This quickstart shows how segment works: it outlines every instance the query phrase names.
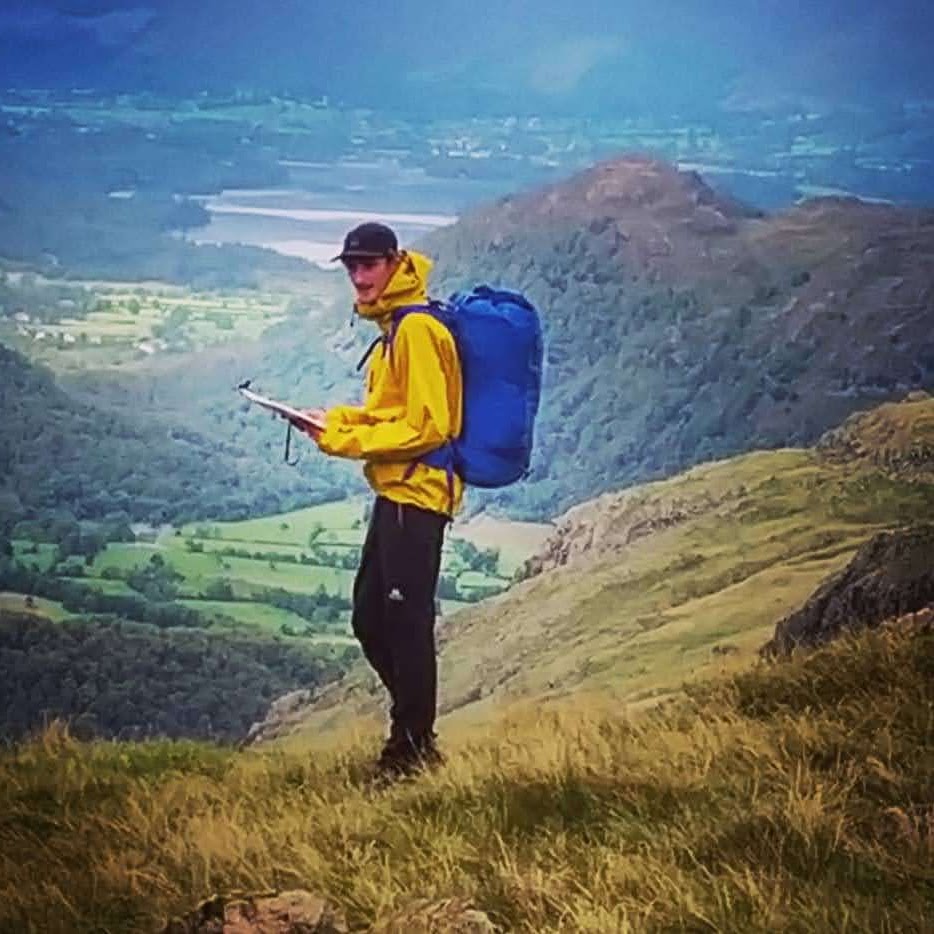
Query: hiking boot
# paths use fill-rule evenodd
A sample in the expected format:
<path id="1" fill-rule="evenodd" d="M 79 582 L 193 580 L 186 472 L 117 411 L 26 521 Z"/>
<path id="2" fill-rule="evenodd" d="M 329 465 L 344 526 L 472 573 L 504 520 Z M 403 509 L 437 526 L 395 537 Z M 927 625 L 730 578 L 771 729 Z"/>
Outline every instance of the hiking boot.
<path id="1" fill-rule="evenodd" d="M 414 776 L 420 772 L 433 770 L 442 766 L 446 760 L 432 741 L 414 744 L 404 740 L 404 742 L 387 742 L 374 766 L 374 776 L 378 783 L 386 783 Z"/>
<path id="2" fill-rule="evenodd" d="M 434 743 L 430 743 L 422 748 L 417 754 L 417 760 L 421 769 L 432 771 L 443 766 L 446 760 L 442 753 L 438 750 Z"/>

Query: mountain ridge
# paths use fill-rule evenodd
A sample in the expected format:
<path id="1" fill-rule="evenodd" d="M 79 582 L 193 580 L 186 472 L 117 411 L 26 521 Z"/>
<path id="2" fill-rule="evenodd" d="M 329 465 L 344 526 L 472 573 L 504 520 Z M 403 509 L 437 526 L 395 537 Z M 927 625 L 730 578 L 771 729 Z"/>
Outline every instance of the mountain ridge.
<path id="1" fill-rule="evenodd" d="M 414 110 L 597 113 L 623 109 L 628 112 L 709 112 L 720 106 L 733 108 L 795 101 L 845 104 L 921 97 L 934 86 L 934 77 L 921 36 L 930 34 L 931 14 L 923 5 L 900 0 L 881 10 L 868 4 L 825 3 L 809 17 L 789 17 L 783 5 L 759 0 L 754 13 L 737 15 L 736 5 L 709 4 L 701 11 L 680 3 L 677 14 L 638 4 L 553 4 L 544 18 L 523 3 L 504 14 L 501 4 L 480 4 L 467 13 L 455 3 L 434 4 L 432 17 L 419 0 L 396 4 L 394 26 L 413 46 L 434 48 L 439 24 L 445 37 L 443 50 L 402 61 L 386 38 L 377 3 L 363 6 L 367 13 L 345 21 L 328 10 L 294 0 L 278 0 L 277 4 L 242 3 L 235 18 L 216 0 L 193 7 L 174 0 L 154 4 L 116 0 L 88 5 L 55 0 L 19 0 L 0 22 L 0 73 L 8 86 L 54 85 L 187 90 L 241 87 L 325 94 L 368 107 L 386 102 L 386 72 L 393 74 L 398 104 Z"/>
<path id="2" fill-rule="evenodd" d="M 436 259 L 437 292 L 461 290 L 481 281 L 525 292 L 541 309 L 546 332 L 546 373 L 532 480 L 521 487 L 482 497 L 485 505 L 510 509 L 516 517 L 539 518 L 554 514 L 608 487 L 660 478 L 695 463 L 752 449 L 807 444 L 860 408 L 934 386 L 934 292 L 928 271 L 934 259 L 934 210 L 903 208 L 835 197 L 810 200 L 770 216 L 720 197 L 695 174 L 682 172 L 660 160 L 629 154 L 555 184 L 493 203 L 426 237 L 421 245 Z"/>

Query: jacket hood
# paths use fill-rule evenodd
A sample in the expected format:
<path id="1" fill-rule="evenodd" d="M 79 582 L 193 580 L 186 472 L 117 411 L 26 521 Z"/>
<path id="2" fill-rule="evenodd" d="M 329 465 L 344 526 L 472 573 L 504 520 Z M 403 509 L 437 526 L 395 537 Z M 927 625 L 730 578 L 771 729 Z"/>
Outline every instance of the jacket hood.
<path id="1" fill-rule="evenodd" d="M 377 322 L 383 330 L 387 330 L 392 312 L 398 308 L 410 305 L 426 304 L 428 300 L 428 278 L 434 262 L 422 254 L 412 251 L 402 251 L 400 255 L 400 263 L 376 302 L 355 303 L 355 308 L 360 317 Z"/>

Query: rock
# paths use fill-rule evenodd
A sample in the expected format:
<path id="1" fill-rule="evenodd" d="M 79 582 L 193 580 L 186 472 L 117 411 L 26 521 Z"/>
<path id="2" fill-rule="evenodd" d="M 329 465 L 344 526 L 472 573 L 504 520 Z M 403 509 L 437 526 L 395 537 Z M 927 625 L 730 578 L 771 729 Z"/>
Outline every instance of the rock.
<path id="1" fill-rule="evenodd" d="M 518 575 L 521 580 L 582 560 L 597 560 L 618 554 L 620 550 L 638 541 L 716 510 L 734 500 L 738 494 L 731 490 L 715 496 L 702 489 L 696 493 L 651 493 L 644 490 L 605 494 L 591 501 L 573 507 L 556 520 L 554 531 L 540 547 L 538 552 L 527 560 Z"/>
<path id="2" fill-rule="evenodd" d="M 862 546 L 846 568 L 823 583 L 802 608 L 779 622 L 773 638 L 761 651 L 766 655 L 783 655 L 800 646 L 813 646 L 827 641 L 846 631 L 875 626 L 888 619 L 914 613 L 934 604 L 934 524 L 923 524 L 906 529 L 878 534 Z"/>
<path id="3" fill-rule="evenodd" d="M 494 934 L 501 929 L 491 921 L 485 913 L 475 908 L 465 899 L 455 898 L 434 902 L 424 900 L 414 903 L 401 914 L 387 921 L 378 923 L 370 929 L 370 934 Z"/>
<path id="4" fill-rule="evenodd" d="M 185 917 L 173 919 L 160 934 L 347 934 L 349 929 L 343 913 L 322 897 L 302 890 L 246 896 L 216 896 L 203 902 Z M 414 902 L 399 914 L 368 929 L 373 934 L 497 934 L 501 929 L 483 912 L 473 907 L 467 899 L 452 898 L 439 901 L 421 900 Z"/>
<path id="5" fill-rule="evenodd" d="M 342 912 L 331 905 L 326 899 L 303 890 L 293 890 L 285 892 L 239 897 L 217 896 L 207 900 L 183 918 L 172 920 L 163 930 L 162 934 L 347 934 L 348 928 Z"/>
<path id="6" fill-rule="evenodd" d="M 309 689 L 299 689 L 281 696 L 273 701 L 266 713 L 263 720 L 252 724 L 246 736 L 240 744 L 241 748 L 251 745 L 262 743 L 288 733 L 291 726 L 301 719 L 302 713 L 311 702 L 313 695 Z"/>

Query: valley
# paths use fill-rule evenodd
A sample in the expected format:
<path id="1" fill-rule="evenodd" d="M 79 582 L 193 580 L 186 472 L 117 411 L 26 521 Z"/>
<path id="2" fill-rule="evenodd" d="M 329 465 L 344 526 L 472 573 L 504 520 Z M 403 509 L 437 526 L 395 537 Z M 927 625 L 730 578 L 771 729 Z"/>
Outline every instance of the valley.
<path id="1" fill-rule="evenodd" d="M 929 103 L 766 104 L 752 92 L 697 114 L 613 111 L 600 117 L 379 111 L 281 92 L 138 93 L 19 90 L 0 91 L 0 807 L 0 929 L 160 931 L 173 918 L 221 909 L 228 894 L 311 889 L 360 931 L 449 930 L 475 904 L 503 930 L 538 931 L 875 931 L 930 928 L 932 807 L 930 551 L 898 561 L 910 532 L 930 546 L 934 498 L 934 224 Z M 434 259 L 433 295 L 486 282 L 522 290 L 539 307 L 546 334 L 544 389 L 530 477 L 502 491 L 469 490 L 465 509 L 447 532 L 437 595 L 441 768 L 382 790 L 370 784 L 370 766 L 384 738 L 387 700 L 350 630 L 351 588 L 371 505 L 358 465 L 323 457 L 301 436 L 284 463 L 285 426 L 234 393 L 238 382 L 309 408 L 359 400 L 358 360 L 374 331 L 352 323 L 345 274 L 328 263 L 347 226 L 367 216 L 392 220 L 408 245 Z M 891 542 L 891 566 L 867 566 L 838 614 L 846 628 L 875 630 L 774 659 L 775 634 L 880 540 Z M 875 579 L 892 614 L 863 619 Z M 178 72 L 200 69 L 195 32 L 190 57 L 174 59 Z"/>

